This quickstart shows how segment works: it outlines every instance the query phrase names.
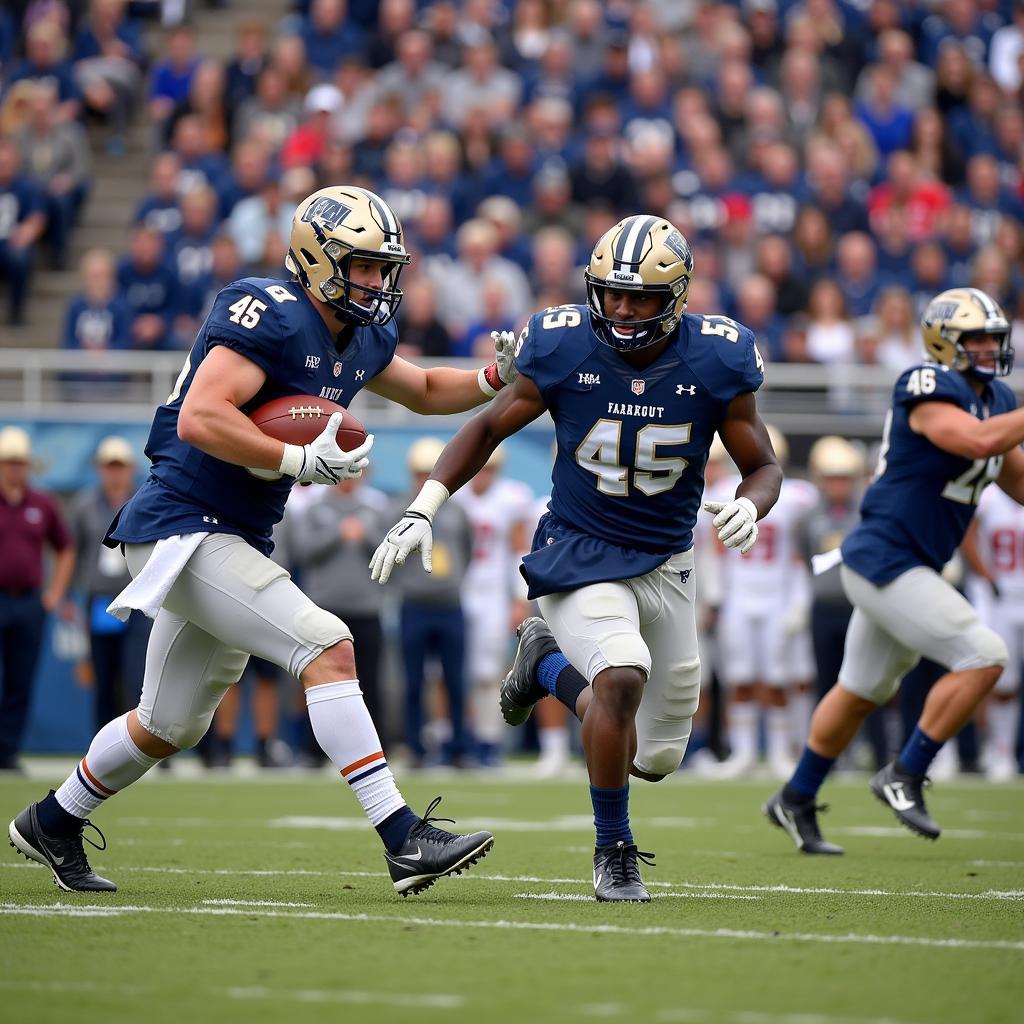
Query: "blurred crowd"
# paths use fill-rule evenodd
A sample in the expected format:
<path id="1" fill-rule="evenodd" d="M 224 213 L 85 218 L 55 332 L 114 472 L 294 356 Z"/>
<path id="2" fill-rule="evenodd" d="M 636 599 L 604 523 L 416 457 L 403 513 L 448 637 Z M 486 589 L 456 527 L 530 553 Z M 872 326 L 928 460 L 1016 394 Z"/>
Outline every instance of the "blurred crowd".
<path id="1" fill-rule="evenodd" d="M 362 691 L 388 750 L 412 769 L 431 767 L 499 769 L 513 758 L 539 777 L 557 776 L 578 756 L 578 725 L 552 697 L 540 702 L 526 729 L 509 729 L 499 714 L 498 687 L 513 658 L 515 626 L 531 611 L 517 566 L 548 501 L 505 473 L 501 449 L 434 521 L 433 573 L 411 558 L 386 589 L 370 581 L 367 564 L 379 540 L 423 485 L 444 444 L 424 436 L 408 448 L 406 492 L 389 496 L 362 479 L 330 487 L 296 488 L 275 537 L 275 555 L 315 603 L 341 617 L 353 631 Z M 760 526 L 758 545 L 745 558 L 719 545 L 705 515 L 694 532 L 703 668 L 701 703 L 684 768 L 708 779 L 790 775 L 815 702 L 837 681 L 850 609 L 836 568 L 812 576 L 810 559 L 835 547 L 857 521 L 860 497 L 869 475 L 867 453 L 849 441 L 830 435 L 813 444 L 806 472 L 788 467 L 780 500 Z M 0 428 L 0 640 L 3 699 L 0 709 L 0 769 L 17 766 L 47 614 L 80 635 L 78 645 L 64 644 L 63 656 L 77 659 L 76 682 L 91 691 L 96 727 L 135 706 L 141 686 L 150 621 L 137 611 L 123 623 L 105 609 L 129 579 L 121 552 L 101 546 L 108 521 L 137 485 L 139 468 L 130 444 L 115 435 L 104 439 L 95 453 L 96 484 L 60 503 L 32 487 L 29 437 L 18 428 Z M 937 777 L 977 770 L 1000 782 L 1018 777 L 1022 757 L 1020 676 L 1024 653 L 1024 510 L 992 486 L 984 493 L 972 531 L 948 573 L 1007 642 L 1011 660 L 979 719 L 946 746 L 931 773 Z M 272 664 L 252 658 L 240 684 L 230 689 L 197 753 L 208 767 L 228 767 L 244 739 L 261 767 L 319 766 L 324 758 L 309 731 L 299 684 Z M 887 763 L 913 728 L 929 688 L 945 670 L 924 661 L 908 675 L 894 703 L 873 713 L 845 766 L 875 769 Z M 717 441 L 707 467 L 707 494 L 714 500 L 734 493 L 737 471 Z M 772 427 L 774 449 L 785 464 L 788 441 Z M 43 573 L 43 552 L 54 551 L 53 571 Z M 240 729 L 244 703 L 249 702 L 248 729 Z"/>
<path id="2" fill-rule="evenodd" d="M 132 216 L 123 252 L 88 251 L 80 261 L 81 290 L 68 309 L 63 344 L 71 348 L 187 347 L 217 288 L 246 273 L 279 275 L 295 201 L 322 184 L 353 181 L 379 192 L 399 215 L 415 258 L 399 317 L 404 352 L 442 358 L 487 352 L 490 330 L 515 328 L 535 308 L 583 300 L 581 268 L 599 235 L 623 215 L 642 211 L 668 216 L 692 242 L 698 271 L 690 291 L 690 311 L 727 313 L 754 328 L 766 359 L 902 367 L 918 356 L 917 316 L 926 298 L 955 283 L 978 285 L 1024 320 L 1024 103 L 1024 4 L 1017 0 L 649 0 L 381 0 L 299 0 L 278 24 L 243 23 L 230 61 L 210 60 L 187 21 L 168 29 L 149 53 L 133 13 L 160 5 L 112 0 L 20 0 L 0 10 L 0 268 L 18 322 L 32 267 L 65 262 L 68 237 L 90 185 L 89 147 L 81 125 L 99 123 L 94 143 L 119 156 L 131 121 L 145 115 L 150 153 L 148 195 Z"/>

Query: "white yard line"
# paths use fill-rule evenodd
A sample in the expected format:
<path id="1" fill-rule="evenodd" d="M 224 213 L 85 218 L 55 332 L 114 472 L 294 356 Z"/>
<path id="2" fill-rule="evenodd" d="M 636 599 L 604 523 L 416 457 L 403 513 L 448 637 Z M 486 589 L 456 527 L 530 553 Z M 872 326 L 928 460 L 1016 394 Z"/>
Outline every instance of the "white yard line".
<path id="1" fill-rule="evenodd" d="M 1024 901 L 1024 890 L 986 890 L 978 893 L 910 890 L 850 889 L 827 887 L 800 887 L 785 885 L 743 885 L 724 883 L 671 882 L 658 880 L 645 882 L 648 888 L 675 889 L 733 893 L 761 893 L 789 895 L 833 895 L 878 898 L 910 898 L 993 901 Z M 119 871 L 162 874 L 258 877 L 319 877 L 331 879 L 350 878 L 388 878 L 387 872 L 301 869 L 263 869 L 191 868 L 162 866 L 117 865 L 103 868 L 115 874 Z M 456 879 L 459 884 L 471 882 L 507 882 L 520 884 L 573 885 L 592 886 L 592 880 L 587 878 L 489 874 L 471 872 Z M 40 869 L 36 863 L 0 862 L 0 869 Z"/>
<path id="2" fill-rule="evenodd" d="M 159 907 L 134 905 L 77 907 L 63 904 L 27 905 L 0 903 L 0 915 L 27 916 L 129 916 L 137 914 L 161 914 L 207 916 L 241 916 L 341 922 L 410 925 L 437 928 L 480 930 L 504 930 L 578 934 L 717 939 L 758 942 L 885 946 L 910 946 L 961 951 L 990 950 L 1024 952 L 1024 941 L 963 939 L 954 937 L 938 937 L 847 933 L 843 934 L 717 929 L 683 928 L 667 926 L 630 927 L 621 925 L 497 920 L 464 920 L 398 915 L 351 913 L 328 911 L 285 911 L 272 909 L 198 906 L 188 907 Z"/>
<path id="3" fill-rule="evenodd" d="M 204 905 L 217 906 L 264 907 L 295 908 L 315 908 L 317 904 L 294 902 L 266 901 L 258 901 L 227 899 L 204 899 L 200 902 Z"/>
<path id="4" fill-rule="evenodd" d="M 687 898 L 700 899 L 751 900 L 761 900 L 761 896 L 702 892 L 656 892 L 650 894 L 652 899 Z M 594 899 L 591 895 L 571 893 L 560 893 L 552 891 L 545 893 L 514 893 L 512 898 L 521 899 L 551 901 L 585 901 L 589 902 Z"/>
<path id="5" fill-rule="evenodd" d="M 656 1011 L 653 1019 L 660 1024 L 911 1024 L 891 1017 L 875 1018 L 836 1016 L 819 1013 L 776 1013 L 746 1010 L 726 1011 L 717 1010 L 713 1011 L 688 1008 L 673 1008 Z"/>

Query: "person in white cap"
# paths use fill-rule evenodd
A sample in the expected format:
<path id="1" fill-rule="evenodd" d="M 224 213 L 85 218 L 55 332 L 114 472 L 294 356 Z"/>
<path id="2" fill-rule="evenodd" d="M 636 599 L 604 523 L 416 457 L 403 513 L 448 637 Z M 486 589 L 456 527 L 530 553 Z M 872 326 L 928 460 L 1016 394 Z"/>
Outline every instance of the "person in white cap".
<path id="1" fill-rule="evenodd" d="M 93 690 L 95 728 L 100 728 L 115 717 L 125 713 L 137 704 L 145 667 L 146 648 L 150 632 L 150 620 L 140 611 L 134 610 L 125 622 L 105 611 L 113 599 L 132 579 L 120 549 L 105 547 L 102 542 L 112 517 L 135 492 L 137 460 L 129 442 L 121 436 L 104 437 L 97 449 L 95 459 L 98 484 L 79 493 L 71 504 L 69 518 L 78 556 L 73 588 L 84 601 L 85 619 L 90 639 L 88 658 L 78 665 L 76 672 L 79 683 Z"/>
<path id="2" fill-rule="evenodd" d="M 28 434 L 17 426 L 0 428 L 0 684 L 0 771 L 19 771 L 18 761 L 47 614 L 62 606 L 74 568 L 75 554 L 70 535 L 55 501 L 47 494 L 29 486 L 31 446 Z M 44 552 L 47 547 L 54 551 L 54 564 L 49 584 L 44 588 Z"/>

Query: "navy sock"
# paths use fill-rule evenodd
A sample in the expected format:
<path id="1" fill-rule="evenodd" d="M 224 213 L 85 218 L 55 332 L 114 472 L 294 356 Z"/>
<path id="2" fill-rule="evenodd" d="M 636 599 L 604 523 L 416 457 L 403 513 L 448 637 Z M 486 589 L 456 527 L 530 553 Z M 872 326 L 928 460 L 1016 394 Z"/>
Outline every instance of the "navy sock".
<path id="1" fill-rule="evenodd" d="M 591 785 L 590 790 L 594 811 L 596 834 L 596 846 L 601 847 L 615 844 L 620 841 L 630 844 L 634 841 L 629 824 L 628 803 L 629 787 L 628 782 L 625 786 L 618 788 L 602 788 Z"/>
<path id="2" fill-rule="evenodd" d="M 563 703 L 575 716 L 577 699 L 582 691 L 589 685 L 587 681 L 568 661 L 559 650 L 543 656 L 536 671 L 536 682 Z"/>
<path id="3" fill-rule="evenodd" d="M 945 741 L 937 741 L 928 736 L 918 724 L 898 756 L 897 765 L 901 770 L 908 774 L 920 776 L 925 775 L 931 763 L 943 745 Z"/>
<path id="4" fill-rule="evenodd" d="M 56 837 L 62 837 L 71 836 L 81 831 L 84 820 L 68 812 L 57 802 L 54 790 L 50 790 L 47 796 L 37 804 L 36 811 L 37 821 L 45 834 Z"/>
<path id="5" fill-rule="evenodd" d="M 835 760 L 820 755 L 805 746 L 793 775 L 783 790 L 783 800 L 792 803 L 803 803 L 815 796 L 823 783 Z"/>
<path id="6" fill-rule="evenodd" d="M 411 830 L 420 820 L 408 805 L 404 805 L 375 826 L 388 852 L 393 853 L 397 852 L 405 842 Z"/>

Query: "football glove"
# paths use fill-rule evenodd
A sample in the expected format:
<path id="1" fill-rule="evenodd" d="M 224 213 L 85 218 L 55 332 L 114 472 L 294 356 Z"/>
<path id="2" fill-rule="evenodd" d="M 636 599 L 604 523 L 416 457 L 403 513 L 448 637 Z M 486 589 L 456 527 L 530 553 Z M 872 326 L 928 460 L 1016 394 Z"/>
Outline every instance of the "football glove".
<path id="1" fill-rule="evenodd" d="M 496 355 L 496 364 L 498 375 L 504 385 L 512 384 L 518 376 L 518 371 L 515 366 L 516 338 L 514 331 L 492 331 L 491 335 Z"/>
<path id="2" fill-rule="evenodd" d="M 726 548 L 738 548 L 741 554 L 746 554 L 755 544 L 758 533 L 756 524 L 757 510 L 753 503 L 744 496 L 729 502 L 705 501 L 703 505 L 704 510 L 714 515 L 713 525 L 718 531 L 718 538 Z"/>
<path id="3" fill-rule="evenodd" d="M 333 485 L 345 479 L 353 479 L 360 476 L 369 463 L 368 454 L 372 448 L 374 437 L 370 434 L 361 445 L 349 452 L 344 451 L 337 445 L 337 433 L 343 418 L 342 413 L 334 413 L 323 432 L 310 443 L 302 446 L 286 444 L 280 469 L 281 473 L 294 476 L 297 482 Z"/>
<path id="4" fill-rule="evenodd" d="M 420 550 L 423 569 L 428 572 L 432 572 L 432 536 L 431 519 L 419 512 L 408 510 L 399 522 L 389 531 L 384 540 L 377 548 L 370 563 L 371 579 L 383 585 L 387 582 L 395 565 L 404 565 L 409 554 L 418 549 Z"/>

